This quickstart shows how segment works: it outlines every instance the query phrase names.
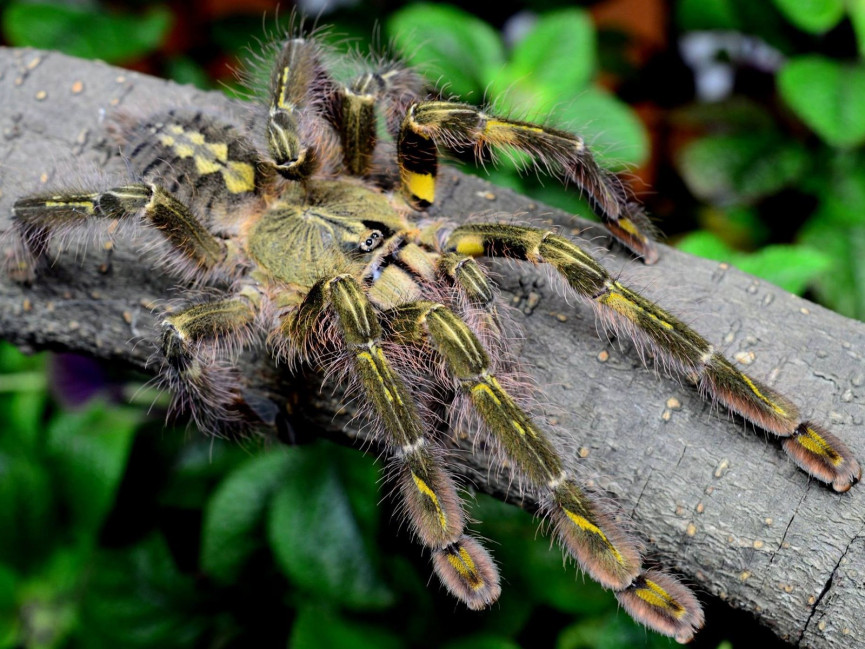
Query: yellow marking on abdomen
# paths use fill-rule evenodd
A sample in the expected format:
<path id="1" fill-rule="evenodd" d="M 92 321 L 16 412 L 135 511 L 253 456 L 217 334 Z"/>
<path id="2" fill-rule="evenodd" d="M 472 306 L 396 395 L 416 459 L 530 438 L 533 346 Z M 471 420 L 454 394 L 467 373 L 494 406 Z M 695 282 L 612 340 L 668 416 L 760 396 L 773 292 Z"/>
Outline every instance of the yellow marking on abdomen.
<path id="1" fill-rule="evenodd" d="M 412 477 L 419 491 L 431 500 L 435 508 L 441 529 L 447 531 L 447 518 L 441 507 L 438 499 L 436 495 L 424 480 L 419 477 L 413 472 L 411 472 Z"/>
<path id="2" fill-rule="evenodd" d="M 234 161 L 229 161 L 228 166 L 222 173 L 224 181 L 229 192 L 234 193 L 241 193 L 254 191 L 255 187 L 255 170 L 251 164 Z"/>
<path id="3" fill-rule="evenodd" d="M 625 564 L 624 559 L 618 550 L 611 544 L 602 530 L 584 517 L 574 513 L 567 509 L 563 508 L 566 515 L 574 524 L 582 530 L 590 532 L 599 536 L 606 545 L 616 560 L 621 565 Z"/>

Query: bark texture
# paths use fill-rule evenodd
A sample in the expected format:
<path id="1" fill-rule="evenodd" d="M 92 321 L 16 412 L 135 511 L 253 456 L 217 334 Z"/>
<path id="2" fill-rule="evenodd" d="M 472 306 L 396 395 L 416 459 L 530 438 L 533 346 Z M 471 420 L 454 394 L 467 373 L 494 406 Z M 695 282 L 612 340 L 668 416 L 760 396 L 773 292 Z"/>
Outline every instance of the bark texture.
<path id="1" fill-rule="evenodd" d="M 779 636 L 802 647 L 836 648 L 865 645 L 865 485 L 839 496 L 809 478 L 788 461 L 776 442 L 700 399 L 693 389 L 643 367 L 632 346 L 599 338 L 593 313 L 564 299 L 545 272 L 526 265 L 495 264 L 505 299 L 515 305 L 526 334 L 521 349 L 547 401 L 546 415 L 561 448 L 577 474 L 618 498 L 647 545 L 650 558 L 679 572 L 701 592 L 713 594 L 757 616 Z M 730 267 L 663 248 L 661 262 L 650 268 L 616 254 L 601 252 L 607 266 L 632 286 L 675 311 L 747 371 L 797 401 L 804 416 L 826 424 L 865 461 L 865 325 L 837 315 Z M 54 53 L 0 48 L 0 230 L 8 229 L 10 206 L 16 196 L 84 177 L 88 168 L 103 169 L 111 156 L 101 125 L 105 113 L 120 108 L 184 104 L 231 111 L 225 97 Z M 156 331 L 152 304 L 177 294 L 168 278 L 140 263 L 138 251 L 120 241 L 106 271 L 104 252 L 61 257 L 49 280 L 26 288 L 0 276 L 0 335 L 25 349 L 66 349 L 144 367 Z M 588 224 L 476 179 L 444 173 L 436 212 L 456 218 L 482 213 L 492 216 L 519 214 L 528 222 L 563 224 L 565 232 Z M 332 399 L 312 389 L 303 410 L 326 434 L 346 439 L 356 436 Z M 465 467 L 479 488 L 515 500 L 504 472 L 486 470 L 486 458 L 464 456 Z M 273 393 L 265 358 L 246 358 L 253 387 Z M 590 226 L 591 248 L 604 246 L 604 233 Z M 115 157 L 108 173 L 124 175 Z"/>

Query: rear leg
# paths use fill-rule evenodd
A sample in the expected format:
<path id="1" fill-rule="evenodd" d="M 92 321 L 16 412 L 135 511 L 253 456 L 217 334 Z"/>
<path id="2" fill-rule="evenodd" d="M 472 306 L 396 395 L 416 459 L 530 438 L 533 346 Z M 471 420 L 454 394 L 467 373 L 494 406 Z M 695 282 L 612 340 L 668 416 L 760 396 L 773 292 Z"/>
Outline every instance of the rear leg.
<path id="1" fill-rule="evenodd" d="M 198 303 L 164 316 L 161 325 L 160 347 L 163 379 L 173 396 L 172 412 L 189 412 L 196 424 L 202 431 L 213 434 L 242 431 L 246 428 L 241 389 L 242 381 L 236 368 L 225 359 L 235 359 L 241 350 L 254 340 L 253 324 L 262 298 L 255 290 L 247 290 L 228 298 Z"/>
<path id="2" fill-rule="evenodd" d="M 488 354 L 466 323 L 444 305 L 430 302 L 417 302 L 397 308 L 393 317 L 394 327 L 406 341 L 412 342 L 420 338 L 430 342 L 462 392 L 466 395 L 504 453 L 530 488 L 538 493 L 565 549 L 591 577 L 607 588 L 611 588 L 632 616 L 640 622 L 686 643 L 703 624 L 703 613 L 694 595 L 673 577 L 662 572 L 644 570 L 637 541 L 627 535 L 594 497 L 581 488 L 565 468 L 562 458 L 544 433 L 506 390 L 492 371 Z"/>

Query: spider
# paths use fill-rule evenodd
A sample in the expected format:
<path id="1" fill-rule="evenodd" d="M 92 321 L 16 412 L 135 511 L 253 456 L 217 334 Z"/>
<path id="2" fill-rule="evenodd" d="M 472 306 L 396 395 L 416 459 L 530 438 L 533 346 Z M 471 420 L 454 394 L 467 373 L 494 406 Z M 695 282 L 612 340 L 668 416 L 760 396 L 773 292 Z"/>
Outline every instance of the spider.
<path id="1" fill-rule="evenodd" d="M 187 296 L 182 307 L 164 313 L 157 343 L 162 370 L 178 409 L 188 409 L 201 429 L 217 434 L 245 429 L 249 415 L 237 393 L 234 360 L 239 349 L 263 343 L 278 364 L 311 366 L 343 379 L 361 400 L 390 459 L 392 477 L 406 519 L 417 540 L 431 552 L 434 570 L 449 591 L 471 609 L 488 608 L 500 594 L 499 576 L 490 554 L 468 532 L 458 490 L 447 464 L 446 442 L 438 434 L 436 402 L 454 394 L 459 407 L 482 426 L 525 490 L 535 494 L 563 547 L 592 578 L 611 590 L 635 620 L 687 643 L 704 623 L 700 605 L 689 589 L 665 571 L 644 568 L 638 542 L 622 528 L 615 512 L 566 471 L 560 455 L 523 399 L 518 361 L 508 353 L 506 314 L 478 257 L 500 257 L 546 265 L 616 333 L 631 336 L 645 357 L 666 371 L 695 383 L 704 395 L 782 439 L 782 447 L 802 469 L 842 493 L 861 478 L 860 466 L 843 443 L 817 423 L 802 421 L 794 403 L 738 369 L 686 324 L 617 280 L 576 243 L 558 233 L 521 224 L 433 219 L 423 211 L 434 202 L 439 153 L 471 152 L 481 159 L 501 149 L 522 152 L 564 183 L 579 186 L 614 236 L 648 264 L 658 259 L 645 215 L 621 179 L 599 167 L 582 138 L 572 133 L 503 116 L 437 94 L 412 69 L 389 57 L 373 57 L 342 84 L 318 35 L 297 32 L 275 46 L 266 101 L 253 108 L 253 120 L 237 120 L 189 107 L 115 117 L 112 129 L 132 178 L 126 184 L 46 193 L 17 199 L 12 212 L 19 245 L 14 273 L 32 281 L 49 260 L 49 243 L 99 222 L 148 228 L 160 236 L 165 272 L 175 277 Z"/>

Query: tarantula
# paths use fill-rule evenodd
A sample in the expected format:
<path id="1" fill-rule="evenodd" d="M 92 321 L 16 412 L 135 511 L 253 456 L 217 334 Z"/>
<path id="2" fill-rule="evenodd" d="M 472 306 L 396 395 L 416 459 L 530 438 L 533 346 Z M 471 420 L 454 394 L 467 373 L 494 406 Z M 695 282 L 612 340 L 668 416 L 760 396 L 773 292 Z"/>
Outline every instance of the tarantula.
<path id="1" fill-rule="evenodd" d="M 685 323 L 619 282 L 577 244 L 556 232 L 512 223 L 434 220 L 423 213 L 434 201 L 439 153 L 467 152 L 482 158 L 503 149 L 527 154 L 540 169 L 583 191 L 612 234 L 648 264 L 658 259 L 645 214 L 621 179 L 599 167 L 582 138 L 572 133 L 505 117 L 437 94 L 409 67 L 385 57 L 365 62 L 346 84 L 336 80 L 329 53 L 314 34 L 291 34 L 275 47 L 266 102 L 255 105 L 253 120 L 236 120 L 190 108 L 115 118 L 113 130 L 132 179 L 123 185 L 27 196 L 16 200 L 12 214 L 19 245 L 13 272 L 32 281 L 49 257 L 49 241 L 97 222 L 136 224 L 156 232 L 166 249 L 164 267 L 187 292 L 185 305 L 164 314 L 158 339 L 163 372 L 178 407 L 188 408 L 200 428 L 215 434 L 243 426 L 247 413 L 241 406 L 233 361 L 239 348 L 263 342 L 276 363 L 303 363 L 343 377 L 363 400 L 389 457 L 404 515 L 417 539 L 431 551 L 434 569 L 450 592 L 474 610 L 494 603 L 501 589 L 495 564 L 480 543 L 465 532 L 465 516 L 430 404 L 442 394 L 455 393 L 481 424 L 524 488 L 536 494 L 563 547 L 592 578 L 611 590 L 634 619 L 681 642 L 688 642 L 704 622 L 700 605 L 689 589 L 664 571 L 643 568 L 638 542 L 622 529 L 614 513 L 565 470 L 561 456 L 520 398 L 517 361 L 508 355 L 495 289 L 476 257 L 500 257 L 549 265 L 572 293 L 593 307 L 610 330 L 631 337 L 660 368 L 695 383 L 704 395 L 782 439 L 782 447 L 802 469 L 842 493 L 860 479 L 861 468 L 844 444 L 818 424 L 801 420 L 794 403 L 738 369 Z"/>

